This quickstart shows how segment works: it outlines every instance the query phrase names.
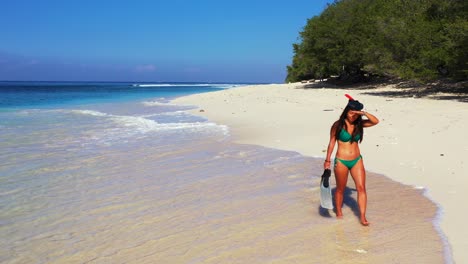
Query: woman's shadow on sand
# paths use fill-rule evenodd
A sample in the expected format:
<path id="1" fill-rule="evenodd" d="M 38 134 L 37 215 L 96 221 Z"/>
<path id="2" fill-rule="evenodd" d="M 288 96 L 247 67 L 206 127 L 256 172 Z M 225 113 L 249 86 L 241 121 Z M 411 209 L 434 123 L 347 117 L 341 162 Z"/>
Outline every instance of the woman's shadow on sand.
<path id="1" fill-rule="evenodd" d="M 343 203 L 343 207 L 348 206 L 353 212 L 355 216 L 359 218 L 360 214 L 359 211 L 359 207 L 357 201 L 354 197 L 352 197 L 353 192 L 356 192 L 356 189 L 352 188 L 346 187 L 344 192 Z M 333 217 L 335 217 L 330 214 L 330 210 L 328 209 L 322 208 L 319 204 L 318 210 L 320 215 L 324 217 L 329 217 L 327 218 Z M 335 200 L 334 200 L 336 188 L 333 188 L 332 191 L 334 207 L 333 211 L 336 215 L 336 209 Z"/>

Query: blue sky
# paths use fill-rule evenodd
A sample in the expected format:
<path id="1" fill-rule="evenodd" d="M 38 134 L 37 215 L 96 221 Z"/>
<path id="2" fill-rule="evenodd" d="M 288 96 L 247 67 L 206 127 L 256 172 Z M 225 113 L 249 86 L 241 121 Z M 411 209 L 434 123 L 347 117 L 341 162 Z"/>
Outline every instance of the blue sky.
<path id="1" fill-rule="evenodd" d="M 299 34 L 309 18 L 321 13 L 331 1 L 292 0 L 288 1 L 244 0 L 153 0 L 115 1 L 93 0 L 35 1 L 16 0 L 12 1 L 2 1 L 0 21 L 0 80 L 79 81 L 147 81 L 164 82 L 168 81 L 223 82 L 284 82 L 286 75 L 286 66 L 290 64 L 293 53 L 292 44 L 297 43 Z"/>

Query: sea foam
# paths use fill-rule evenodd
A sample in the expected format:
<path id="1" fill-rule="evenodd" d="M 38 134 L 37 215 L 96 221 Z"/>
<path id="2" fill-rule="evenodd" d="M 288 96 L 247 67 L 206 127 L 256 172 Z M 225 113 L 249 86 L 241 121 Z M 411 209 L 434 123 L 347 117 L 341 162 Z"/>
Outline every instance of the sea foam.
<path id="1" fill-rule="evenodd" d="M 174 122 L 162 123 L 149 119 L 150 116 L 165 115 L 187 115 L 181 111 L 172 112 L 153 115 L 136 116 L 118 115 L 114 115 L 92 110 L 71 110 L 71 113 L 99 117 L 105 117 L 117 124 L 121 128 L 130 128 L 122 132 L 128 135 L 132 135 L 136 133 L 144 133 L 174 130 L 190 130 L 190 132 L 209 132 L 218 131 L 226 135 L 228 134 L 228 130 L 227 126 L 217 124 L 210 122 Z"/>

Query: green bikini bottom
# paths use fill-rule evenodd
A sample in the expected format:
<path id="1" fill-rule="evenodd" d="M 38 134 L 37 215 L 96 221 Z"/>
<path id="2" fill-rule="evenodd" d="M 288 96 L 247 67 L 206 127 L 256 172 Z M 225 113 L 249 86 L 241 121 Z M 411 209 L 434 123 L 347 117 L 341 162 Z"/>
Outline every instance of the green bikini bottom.
<path id="1" fill-rule="evenodd" d="M 337 161 L 338 161 L 344 165 L 349 169 L 351 169 L 362 157 L 362 155 L 361 155 L 355 159 L 351 160 L 346 160 L 340 159 L 335 157 L 335 166 L 337 165 Z"/>

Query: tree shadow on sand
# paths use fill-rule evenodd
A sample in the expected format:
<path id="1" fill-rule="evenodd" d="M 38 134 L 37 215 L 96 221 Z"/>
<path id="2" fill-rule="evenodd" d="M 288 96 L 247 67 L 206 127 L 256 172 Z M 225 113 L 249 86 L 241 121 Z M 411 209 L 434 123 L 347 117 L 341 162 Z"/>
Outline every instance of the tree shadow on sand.
<path id="1" fill-rule="evenodd" d="M 443 80 L 428 84 L 423 84 L 412 81 L 404 81 L 397 79 L 378 79 L 378 80 L 359 83 L 343 83 L 332 80 L 308 83 L 297 87 L 297 89 L 315 89 L 322 88 L 341 89 L 368 90 L 363 94 L 397 98 L 425 98 L 437 100 L 450 100 L 464 102 L 468 102 L 468 82 L 464 81 L 456 82 Z M 394 89 L 383 91 L 378 91 L 377 88 L 385 86 L 390 86 Z"/>
<path id="2" fill-rule="evenodd" d="M 399 98 L 426 98 L 438 100 L 452 100 L 462 102 L 468 102 L 468 87 L 456 88 L 451 88 L 443 89 L 439 87 L 426 87 L 422 88 L 403 88 L 397 89 L 390 91 L 375 91 L 365 92 L 364 94 L 377 96 L 381 96 Z"/>
<path id="3" fill-rule="evenodd" d="M 349 207 L 357 218 L 359 219 L 360 217 L 359 207 L 357 201 L 354 197 L 352 197 L 353 192 L 356 192 L 356 189 L 352 188 L 346 187 L 344 192 L 343 207 L 345 206 Z M 330 210 L 323 208 L 319 205 L 318 212 L 319 210 L 319 215 L 329 218 L 334 217 L 336 216 L 336 207 L 335 203 L 334 202 L 335 209 L 334 207 L 333 211 L 335 214 L 333 216 L 330 214 Z M 332 195 L 334 200 L 336 188 L 332 188 Z"/>

